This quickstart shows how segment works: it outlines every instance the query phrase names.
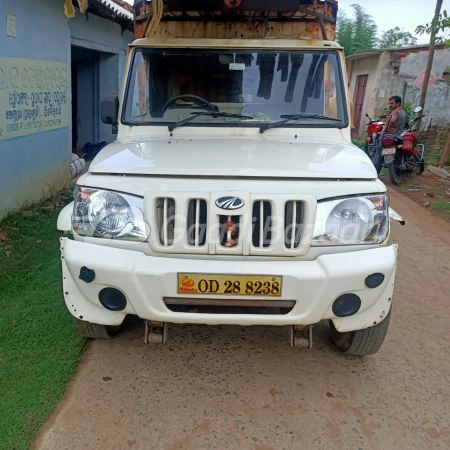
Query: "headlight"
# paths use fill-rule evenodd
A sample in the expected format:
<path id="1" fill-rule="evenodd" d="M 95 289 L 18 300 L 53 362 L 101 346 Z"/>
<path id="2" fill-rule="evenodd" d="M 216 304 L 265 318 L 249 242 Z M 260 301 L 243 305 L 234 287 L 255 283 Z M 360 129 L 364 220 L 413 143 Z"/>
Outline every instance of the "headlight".
<path id="1" fill-rule="evenodd" d="M 143 205 L 143 198 L 111 191 L 81 187 L 77 187 L 75 191 L 75 198 L 74 211 L 72 219 L 73 230 L 79 235 L 100 238 L 119 239 L 145 241 L 149 234 L 149 226 L 144 222 Z"/>
<path id="2" fill-rule="evenodd" d="M 342 245 L 377 244 L 382 243 L 386 238 L 389 232 L 388 195 L 372 195 L 374 196 L 355 197 L 319 202 L 318 204 L 316 221 L 312 245 L 317 246 Z"/>

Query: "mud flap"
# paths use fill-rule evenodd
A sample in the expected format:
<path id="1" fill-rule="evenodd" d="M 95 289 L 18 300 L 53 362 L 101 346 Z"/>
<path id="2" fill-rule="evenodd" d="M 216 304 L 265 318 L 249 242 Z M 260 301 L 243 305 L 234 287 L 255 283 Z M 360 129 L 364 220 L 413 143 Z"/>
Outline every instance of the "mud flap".
<path id="1" fill-rule="evenodd" d="M 385 155 L 384 157 L 384 161 L 386 165 L 387 165 L 391 164 L 394 160 L 395 156 L 395 154 L 391 154 L 393 155 Z"/>

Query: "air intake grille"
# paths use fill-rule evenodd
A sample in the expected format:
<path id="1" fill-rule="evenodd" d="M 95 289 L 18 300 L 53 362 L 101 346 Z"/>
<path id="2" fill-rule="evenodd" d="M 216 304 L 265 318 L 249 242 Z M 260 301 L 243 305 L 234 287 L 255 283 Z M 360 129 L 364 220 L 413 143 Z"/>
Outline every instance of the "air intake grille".
<path id="1" fill-rule="evenodd" d="M 272 235 L 272 208 L 270 202 L 266 201 L 257 201 L 253 203 L 252 224 L 253 227 L 252 232 L 252 242 L 254 247 L 261 248 L 266 248 L 270 246 Z"/>
<path id="2" fill-rule="evenodd" d="M 175 200 L 172 198 L 156 198 L 156 210 L 158 229 L 159 238 L 160 242 L 163 246 L 168 247 L 173 245 L 174 236 L 175 220 Z"/>
<path id="3" fill-rule="evenodd" d="M 285 206 L 285 247 L 289 249 L 297 249 L 300 244 L 301 236 L 303 225 L 303 203 L 299 201 L 288 201 Z"/>
<path id="4" fill-rule="evenodd" d="M 188 240 L 188 244 L 197 247 L 203 246 L 206 244 L 207 228 L 207 204 L 205 200 L 198 199 L 194 200 L 190 200 L 188 206 L 187 235 Z"/>
<path id="5" fill-rule="evenodd" d="M 240 233 L 240 220 L 241 216 L 230 216 L 223 215 L 219 216 L 220 224 L 219 232 L 220 234 L 219 238 L 220 240 L 221 246 L 228 248 L 236 247 L 239 243 Z"/>

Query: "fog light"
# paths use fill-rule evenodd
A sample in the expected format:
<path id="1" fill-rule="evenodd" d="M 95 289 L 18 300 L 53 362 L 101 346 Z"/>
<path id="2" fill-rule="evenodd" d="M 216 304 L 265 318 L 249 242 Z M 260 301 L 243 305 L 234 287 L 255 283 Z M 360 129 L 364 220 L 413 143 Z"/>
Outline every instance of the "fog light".
<path id="1" fill-rule="evenodd" d="M 125 296 L 122 292 L 117 289 L 113 288 L 105 288 L 100 291 L 99 296 L 99 300 L 103 307 L 111 311 L 121 311 L 125 309 L 127 304 L 127 301 Z"/>
<path id="2" fill-rule="evenodd" d="M 365 282 L 366 286 L 373 289 L 381 285 L 383 282 L 385 278 L 384 274 L 379 273 L 375 273 L 373 274 L 368 276 L 365 280 Z"/>
<path id="3" fill-rule="evenodd" d="M 339 297 L 334 301 L 332 309 L 334 314 L 338 317 L 346 317 L 354 315 L 358 312 L 361 306 L 361 300 L 358 296 L 354 294 L 348 293 L 349 294 L 344 294 Z"/>

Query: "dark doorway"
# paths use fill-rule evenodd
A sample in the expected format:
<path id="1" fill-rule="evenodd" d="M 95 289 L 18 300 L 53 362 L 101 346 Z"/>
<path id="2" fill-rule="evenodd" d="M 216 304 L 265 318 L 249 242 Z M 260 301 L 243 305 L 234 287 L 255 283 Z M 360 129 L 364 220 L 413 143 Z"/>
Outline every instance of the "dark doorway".
<path id="1" fill-rule="evenodd" d="M 368 80 L 368 75 L 359 75 L 356 80 L 355 101 L 355 134 L 359 134 L 360 130 L 361 120 L 363 112 L 363 108 L 365 100 L 365 96 Z"/>
<path id="2" fill-rule="evenodd" d="M 76 144 L 78 141 L 78 126 L 76 118 L 77 118 L 78 105 L 77 104 L 78 93 L 77 86 L 77 72 L 76 65 L 72 64 L 71 69 L 71 78 L 72 100 L 72 151 L 76 151 Z"/>
<path id="3" fill-rule="evenodd" d="M 119 82 L 119 55 L 98 51 L 76 46 L 72 46 L 71 50 L 72 78 L 71 90 L 72 94 L 72 151 L 80 153 L 86 143 L 96 144 L 103 141 L 111 142 L 116 139 L 111 127 L 100 122 L 99 106 L 100 99 L 108 93 L 117 95 Z"/>

